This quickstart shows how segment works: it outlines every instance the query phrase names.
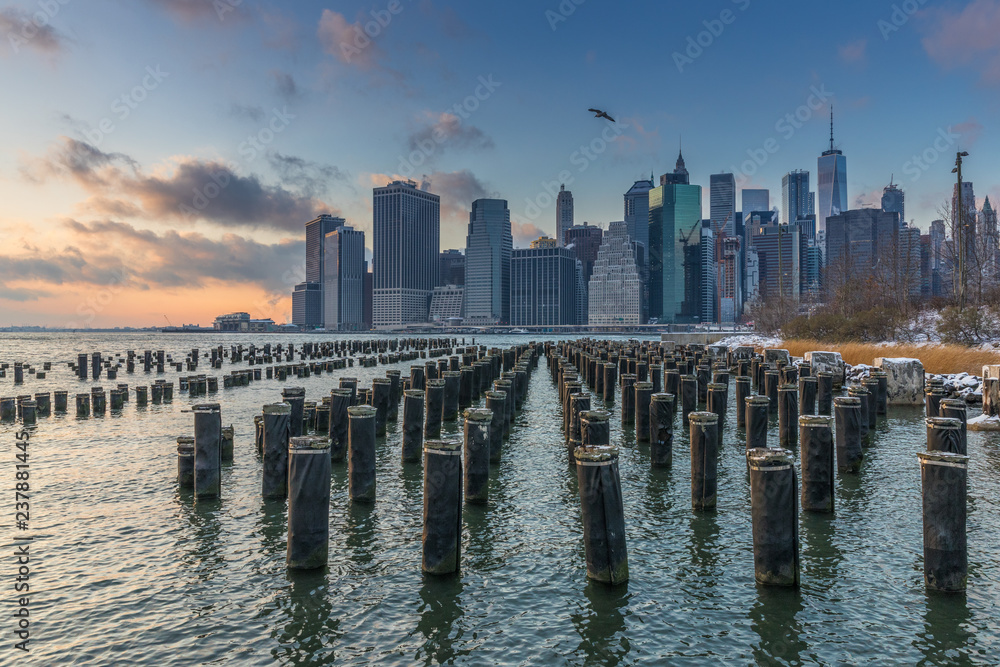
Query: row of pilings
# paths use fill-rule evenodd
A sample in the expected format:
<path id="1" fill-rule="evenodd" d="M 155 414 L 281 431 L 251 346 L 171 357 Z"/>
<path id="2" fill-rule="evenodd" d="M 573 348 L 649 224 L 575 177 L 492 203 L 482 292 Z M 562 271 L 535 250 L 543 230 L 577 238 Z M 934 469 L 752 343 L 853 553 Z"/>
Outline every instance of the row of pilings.
<path id="1" fill-rule="evenodd" d="M 798 512 L 834 513 L 836 475 L 858 475 L 876 426 L 889 412 L 890 377 L 876 370 L 862 382 L 842 390 L 833 371 L 814 372 L 808 362 L 794 363 L 785 350 L 768 350 L 758 355 L 753 348 L 585 339 L 545 345 L 548 368 L 559 394 L 566 444 L 578 478 L 588 577 L 611 585 L 629 579 L 625 523 L 616 444 L 609 442 L 609 424 L 616 401 L 623 428 L 634 428 L 636 442 L 649 442 L 650 466 L 672 467 L 674 429 L 678 422 L 689 433 L 692 510 L 713 512 L 717 503 L 717 471 L 722 427 L 727 419 L 730 384 L 735 382 L 737 433 L 743 432 L 750 490 L 755 580 L 762 585 L 796 586 L 800 583 Z M 966 532 L 967 464 L 966 408 L 963 401 L 928 400 L 926 404 L 927 451 L 917 455 L 922 481 L 924 537 L 924 575 L 926 588 L 945 591 L 965 590 L 968 569 Z M 778 443 L 768 443 L 768 420 L 777 416 Z"/>
<path id="2" fill-rule="evenodd" d="M 469 346 L 448 357 L 411 366 L 408 378 L 398 370 L 388 370 L 385 377 L 374 378 L 370 387 L 360 387 L 356 377 L 342 376 L 329 393 L 308 401 L 304 387 L 285 387 L 278 402 L 267 404 L 255 418 L 255 451 L 262 464 L 262 498 L 288 502 L 287 565 L 294 570 L 324 567 L 328 560 L 330 484 L 333 466 L 346 466 L 350 503 L 369 504 L 377 502 L 376 446 L 386 435 L 388 423 L 401 423 L 402 439 L 399 458 L 402 465 L 424 465 L 423 571 L 437 576 L 457 572 L 461 562 L 462 511 L 464 504 L 489 504 L 489 466 L 501 463 L 503 449 L 527 397 L 530 376 L 542 352 L 542 346 L 533 344 L 504 349 Z M 178 485 L 193 491 L 194 502 L 217 501 L 223 496 L 221 466 L 226 460 L 220 404 L 209 403 L 194 405 L 194 435 L 177 438 Z M 462 440 L 442 439 L 442 423 L 462 420 Z"/>

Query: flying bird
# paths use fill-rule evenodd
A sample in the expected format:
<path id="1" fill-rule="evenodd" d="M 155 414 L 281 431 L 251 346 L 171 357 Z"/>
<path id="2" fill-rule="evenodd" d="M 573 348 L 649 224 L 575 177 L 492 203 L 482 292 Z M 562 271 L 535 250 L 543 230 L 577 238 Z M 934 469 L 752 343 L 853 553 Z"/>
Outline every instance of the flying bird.
<path id="1" fill-rule="evenodd" d="M 593 112 L 597 118 L 604 118 L 612 122 L 616 122 L 614 118 L 612 117 L 606 112 L 598 109 L 591 108 L 587 111 Z"/>

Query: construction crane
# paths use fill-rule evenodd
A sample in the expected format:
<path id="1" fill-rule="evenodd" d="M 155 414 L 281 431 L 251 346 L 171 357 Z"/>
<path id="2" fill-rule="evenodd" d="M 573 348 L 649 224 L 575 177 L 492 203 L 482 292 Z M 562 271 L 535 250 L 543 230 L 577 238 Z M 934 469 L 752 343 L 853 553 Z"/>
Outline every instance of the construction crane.
<path id="1" fill-rule="evenodd" d="M 173 328 L 173 326 L 172 324 L 165 314 L 163 316 L 169 327 Z"/>

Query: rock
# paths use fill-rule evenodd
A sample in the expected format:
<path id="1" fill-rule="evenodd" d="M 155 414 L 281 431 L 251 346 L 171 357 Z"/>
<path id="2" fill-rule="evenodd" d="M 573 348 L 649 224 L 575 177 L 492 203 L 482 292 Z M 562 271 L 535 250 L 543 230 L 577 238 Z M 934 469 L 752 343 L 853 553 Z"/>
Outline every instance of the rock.
<path id="1" fill-rule="evenodd" d="M 887 395 L 889 404 L 898 405 L 924 405 L 924 369 L 920 360 L 911 358 L 876 358 L 874 362 L 876 366 L 886 373 L 888 377 Z"/>
<path id="2" fill-rule="evenodd" d="M 748 360 L 753 358 L 755 348 L 751 346 L 737 346 L 732 351 L 732 358 L 735 360 L 747 359 Z"/>
<path id="3" fill-rule="evenodd" d="M 782 361 L 784 365 L 789 365 L 791 362 L 790 354 L 787 350 L 770 348 L 764 350 L 764 362 L 770 364 L 776 364 L 780 361 Z"/>
<path id="4" fill-rule="evenodd" d="M 984 414 L 977 417 L 969 419 L 967 423 L 967 429 L 970 431 L 1000 431 L 1000 417 L 990 416 Z"/>
<path id="5" fill-rule="evenodd" d="M 716 345 L 715 344 L 707 346 L 707 354 L 714 359 L 726 359 L 728 354 L 729 348 L 725 345 Z"/>
<path id="6" fill-rule="evenodd" d="M 835 386 L 842 386 L 845 382 L 845 364 L 840 353 L 836 352 L 822 351 L 813 351 L 805 353 L 804 359 L 812 365 L 812 374 L 816 376 L 819 372 L 828 371 L 834 374 L 833 382 Z"/>
<path id="7" fill-rule="evenodd" d="M 987 378 L 992 378 L 996 379 L 1000 378 L 1000 365 L 984 365 L 982 369 L 982 376 L 984 380 Z"/>

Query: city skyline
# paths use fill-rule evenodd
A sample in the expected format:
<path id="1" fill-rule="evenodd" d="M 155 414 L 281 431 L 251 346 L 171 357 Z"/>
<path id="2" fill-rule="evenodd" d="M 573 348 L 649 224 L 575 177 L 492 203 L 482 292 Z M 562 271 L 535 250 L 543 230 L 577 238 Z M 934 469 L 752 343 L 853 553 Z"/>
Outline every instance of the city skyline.
<path id="1" fill-rule="evenodd" d="M 969 150 L 963 178 L 976 184 L 976 208 L 1000 197 L 1000 169 L 991 158 L 1000 142 L 984 125 L 998 105 L 994 36 L 1000 28 L 1000 2 L 946 2 L 894 17 L 893 7 L 851 1 L 835 7 L 808 7 L 796 18 L 746 0 L 679 7 L 644 6 L 648 21 L 616 21 L 620 7 L 591 0 L 585 4 L 509 2 L 503 10 L 448 2 L 300 3 L 286 9 L 249 1 L 212 3 L 148 0 L 123 6 L 112 2 L 68 3 L 9 2 L 0 7 L 0 68 L 17 103 L 7 110 L 0 161 L 0 237 L 5 241 L 0 279 L 0 325 L 99 326 L 207 323 L 219 312 L 242 311 L 281 322 L 290 319 L 292 288 L 303 281 L 304 222 L 328 212 L 372 238 L 372 189 L 402 177 L 428 182 L 441 197 L 441 249 L 461 247 L 472 201 L 483 197 L 508 199 L 515 248 L 543 233 L 555 237 L 555 194 L 562 183 L 574 193 L 575 221 L 603 225 L 622 219 L 622 195 L 635 181 L 670 170 L 682 139 L 691 183 L 702 186 L 702 210 L 710 211 L 710 174 L 735 172 L 737 190 L 766 187 L 777 202 L 783 174 L 799 168 L 817 174 L 817 157 L 829 147 L 829 105 L 836 107 L 836 147 L 848 157 L 847 206 L 877 205 L 891 178 L 905 191 L 907 217 L 925 232 L 954 188 L 950 168 L 956 150 Z M 745 48 L 756 31 L 780 29 L 795 35 L 793 23 L 804 20 L 825 26 L 821 33 L 791 38 L 787 55 Z M 519 54 L 511 54 L 495 36 L 505 29 L 521 34 Z M 669 56 L 661 67 L 644 48 L 654 36 Z M 749 82 L 734 72 L 733 62 L 768 73 Z M 765 103 L 725 104 L 763 89 L 770 91 Z M 585 112 L 596 104 L 618 120 L 613 124 Z M 599 37 L 627 37 L 620 48 L 603 47 Z M 654 72 L 666 85 L 660 93 L 645 83 Z M 43 25 L 31 27 L 34 14 L 47 11 Z"/>

